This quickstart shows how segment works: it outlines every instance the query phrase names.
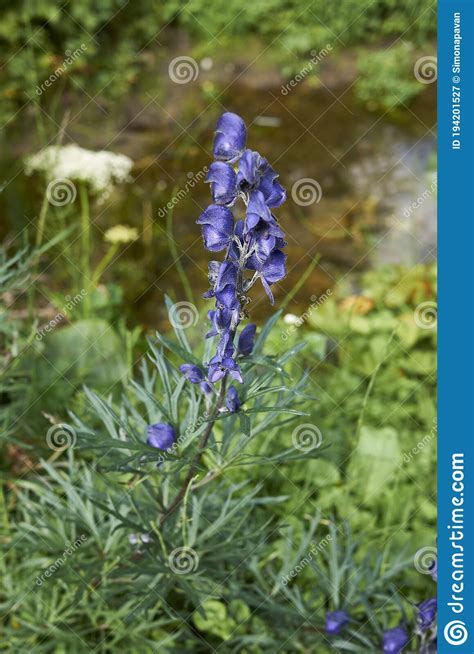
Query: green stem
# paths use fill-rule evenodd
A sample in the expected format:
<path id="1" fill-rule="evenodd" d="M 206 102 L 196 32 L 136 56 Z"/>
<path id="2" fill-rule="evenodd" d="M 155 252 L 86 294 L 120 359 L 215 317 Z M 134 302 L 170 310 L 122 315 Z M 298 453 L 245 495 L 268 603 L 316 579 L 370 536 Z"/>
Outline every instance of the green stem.
<path id="1" fill-rule="evenodd" d="M 88 288 L 91 290 L 97 286 L 104 271 L 108 265 L 115 255 L 119 247 L 119 244 L 112 244 L 110 248 L 95 268 L 92 273 L 92 278 Z"/>
<path id="2" fill-rule="evenodd" d="M 38 218 L 36 238 L 36 247 L 40 247 L 42 243 L 45 226 L 46 219 L 47 215 L 49 202 L 48 203 L 47 193 L 45 193 L 43 197 L 40 213 Z"/>
<path id="3" fill-rule="evenodd" d="M 173 208 L 168 210 L 166 217 L 166 232 L 169 244 L 170 251 L 172 255 L 175 264 L 187 299 L 190 303 L 195 304 L 194 297 L 188 278 L 183 267 L 177 250 L 175 240 L 174 240 L 172 223 L 173 219 Z M 177 193 L 177 188 L 172 191 L 173 196 Z"/>
<path id="4" fill-rule="evenodd" d="M 80 182 L 79 185 L 81 208 L 81 262 L 82 288 L 86 290 L 90 288 L 92 283 L 91 276 L 90 247 L 90 211 L 88 195 L 86 186 L 84 182 Z M 90 300 L 88 294 L 86 294 L 82 303 L 83 309 L 83 317 L 87 318 L 89 314 Z"/>
<path id="5" fill-rule="evenodd" d="M 299 291 L 305 283 L 315 268 L 319 261 L 320 257 L 319 255 L 313 259 L 303 274 L 295 285 L 287 295 L 281 304 L 281 311 L 284 311 L 288 305 Z"/>
<path id="6" fill-rule="evenodd" d="M 212 415 L 198 446 L 198 450 L 192 460 L 191 465 L 180 489 L 163 515 L 160 522 L 161 527 L 168 517 L 179 507 L 186 495 L 188 488 L 199 469 L 202 456 L 212 433 L 215 421 L 224 402 L 226 386 L 226 375 L 222 381 L 219 395 L 214 408 Z"/>

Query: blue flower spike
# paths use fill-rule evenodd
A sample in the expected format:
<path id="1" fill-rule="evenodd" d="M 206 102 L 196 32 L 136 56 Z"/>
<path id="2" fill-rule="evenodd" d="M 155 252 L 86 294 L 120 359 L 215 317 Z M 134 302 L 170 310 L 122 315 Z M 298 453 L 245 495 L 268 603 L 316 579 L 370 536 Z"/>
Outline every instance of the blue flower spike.
<path id="1" fill-rule="evenodd" d="M 210 165 L 206 179 L 210 186 L 212 202 L 198 218 L 197 223 L 202 226 L 202 234 L 205 248 L 211 252 L 225 251 L 223 261 L 210 261 L 208 275 L 211 287 L 203 297 L 215 299 L 215 308 L 208 312 L 210 327 L 206 338 L 217 337 L 217 351 L 207 364 L 207 376 L 196 366 L 185 364 L 179 369 L 191 383 L 198 383 L 204 392 L 209 392 L 209 386 L 229 377 L 243 384 L 242 372 L 236 358 L 250 355 L 253 349 L 256 327 L 250 323 L 238 334 L 241 321 L 247 317 L 246 306 L 250 301 L 247 293 L 259 279 L 270 301 L 274 302 L 272 286 L 286 276 L 286 262 L 284 233 L 272 211 L 285 201 L 287 195 L 278 181 L 278 175 L 263 156 L 252 150 L 246 149 L 247 129 L 241 117 L 226 111 L 217 121 L 213 152 L 215 161 Z M 239 202 L 244 204 L 245 218 L 235 219 L 232 208 Z M 233 408 L 238 400 L 235 389 L 228 400 Z"/>

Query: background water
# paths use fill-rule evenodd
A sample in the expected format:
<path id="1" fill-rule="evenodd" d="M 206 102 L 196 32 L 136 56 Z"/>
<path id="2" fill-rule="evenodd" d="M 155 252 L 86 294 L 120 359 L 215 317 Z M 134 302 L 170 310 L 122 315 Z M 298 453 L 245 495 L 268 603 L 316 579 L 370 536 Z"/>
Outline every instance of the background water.
<path id="1" fill-rule="evenodd" d="M 165 205 L 177 195 L 173 218 L 174 238 L 183 266 L 197 295 L 206 289 L 207 254 L 203 249 L 196 220 L 209 201 L 209 189 L 203 182 L 203 168 L 211 163 L 212 131 L 216 116 L 225 108 L 242 114 L 249 126 L 248 145 L 264 154 L 280 174 L 280 179 L 288 192 L 288 202 L 276 212 L 288 236 L 288 278 L 274 290 L 279 299 L 295 285 L 316 256 L 320 261 L 295 299 L 291 310 L 305 309 L 311 296 L 332 287 L 335 281 L 367 267 L 388 263 L 430 262 L 435 258 L 435 133 L 435 89 L 430 87 L 404 111 L 374 115 L 354 100 L 351 84 L 337 78 L 331 88 L 311 88 L 302 82 L 285 95 L 271 76 L 244 75 L 230 86 L 225 75 L 197 94 L 195 87 L 172 85 L 155 93 L 149 76 L 138 82 L 141 92 L 117 106 L 104 105 L 99 100 L 67 97 L 60 112 L 65 126 L 63 139 L 94 150 L 107 149 L 129 155 L 134 159 L 133 184 L 120 187 L 104 205 L 93 205 L 94 235 L 99 253 L 103 231 L 115 223 L 135 225 L 143 236 L 111 264 L 105 280 L 125 280 L 127 314 L 147 326 L 157 325 L 163 317 L 159 309 L 164 292 L 183 300 L 183 290 L 173 261 L 165 228 Z M 32 224 L 39 210 L 44 185 L 41 180 L 24 176 L 22 161 L 37 141 L 33 123 L 16 127 L 11 133 L 11 148 L 1 154 L 0 179 L 9 193 L 1 193 L 2 237 Z M 305 179 L 310 190 L 300 202 L 295 188 Z M 252 315 L 259 319 L 262 295 L 257 292 Z M 224 92 L 225 101 L 212 99 Z"/>

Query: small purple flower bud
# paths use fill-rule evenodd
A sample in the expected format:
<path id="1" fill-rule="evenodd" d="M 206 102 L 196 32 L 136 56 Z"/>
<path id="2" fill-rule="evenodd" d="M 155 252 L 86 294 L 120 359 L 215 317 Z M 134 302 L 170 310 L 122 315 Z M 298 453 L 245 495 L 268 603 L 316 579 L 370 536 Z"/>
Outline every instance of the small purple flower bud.
<path id="1" fill-rule="evenodd" d="M 383 654 L 401 654 L 403 650 L 409 641 L 409 637 L 404 627 L 400 625 L 399 626 L 385 631 L 383 637 Z"/>
<path id="2" fill-rule="evenodd" d="M 172 446 L 176 439 L 176 434 L 174 429 L 171 425 L 164 423 L 157 423 L 147 427 L 147 444 L 155 448 L 162 450 L 167 450 Z"/>
<path id="3" fill-rule="evenodd" d="M 418 612 L 417 619 L 417 623 L 421 631 L 424 632 L 428 630 L 434 623 L 436 618 L 437 610 L 437 600 L 435 597 L 430 599 L 426 600 L 417 605 Z"/>
<path id="4" fill-rule="evenodd" d="M 240 409 L 241 405 L 240 399 L 239 399 L 237 391 L 232 385 L 227 391 L 226 400 L 226 405 L 228 410 L 232 413 L 236 413 Z"/>
<path id="5" fill-rule="evenodd" d="M 343 610 L 338 610 L 326 613 L 326 633 L 330 635 L 337 635 L 341 630 L 344 627 L 348 624 L 350 620 L 349 616 L 347 612 Z"/>
<path id="6" fill-rule="evenodd" d="M 198 366 L 191 364 L 184 364 L 179 367 L 180 372 L 182 372 L 186 379 L 192 383 L 200 383 L 204 378 L 203 372 L 201 370 Z"/>
<path id="7" fill-rule="evenodd" d="M 239 353 L 243 355 L 250 355 L 253 350 L 256 331 L 256 324 L 250 323 L 242 330 L 239 336 L 237 348 Z"/>
<path id="8" fill-rule="evenodd" d="M 217 122 L 213 153 L 216 159 L 224 161 L 230 161 L 240 156 L 244 149 L 246 141 L 247 133 L 245 124 L 241 117 L 231 112 L 224 112 Z"/>

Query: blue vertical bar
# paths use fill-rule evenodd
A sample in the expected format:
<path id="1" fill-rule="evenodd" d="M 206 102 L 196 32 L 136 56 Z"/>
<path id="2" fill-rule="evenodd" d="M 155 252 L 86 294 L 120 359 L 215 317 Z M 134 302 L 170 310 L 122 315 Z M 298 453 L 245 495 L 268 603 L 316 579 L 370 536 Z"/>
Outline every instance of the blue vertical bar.
<path id="1" fill-rule="evenodd" d="M 460 653 L 474 654 L 474 343 L 474 112 L 473 79 L 474 57 L 474 0 L 438 0 L 438 175 L 439 274 L 438 328 L 439 338 L 438 501 L 438 654 Z"/>

